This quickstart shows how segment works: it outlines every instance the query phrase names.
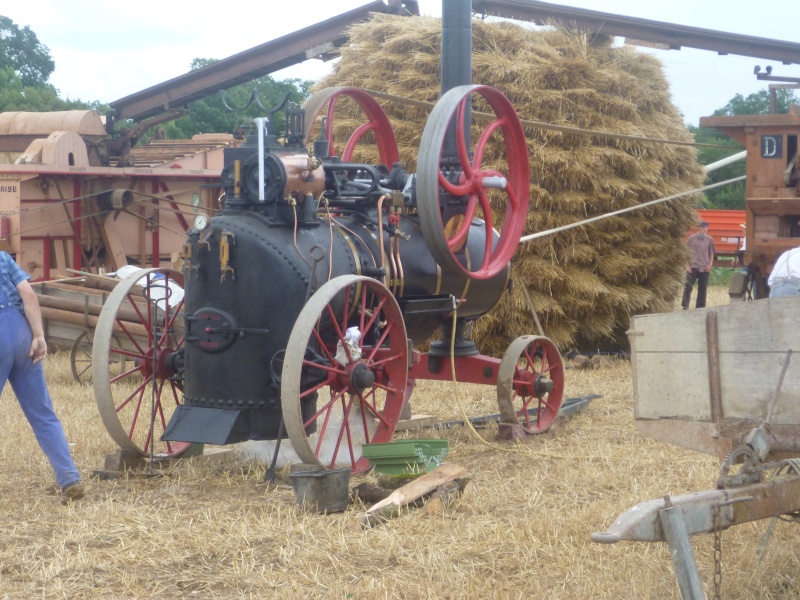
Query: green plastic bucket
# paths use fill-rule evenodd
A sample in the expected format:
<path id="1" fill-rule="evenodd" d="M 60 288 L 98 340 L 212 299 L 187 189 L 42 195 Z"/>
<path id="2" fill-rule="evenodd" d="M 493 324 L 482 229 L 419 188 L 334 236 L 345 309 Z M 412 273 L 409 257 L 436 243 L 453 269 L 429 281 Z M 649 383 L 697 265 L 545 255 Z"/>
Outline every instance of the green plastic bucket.
<path id="1" fill-rule="evenodd" d="M 367 444 L 362 447 L 363 454 L 373 466 L 376 472 L 393 475 L 419 474 L 428 472 L 441 465 L 450 448 L 447 440 L 429 439 L 421 440 L 399 440 L 391 442 L 378 444 Z"/>

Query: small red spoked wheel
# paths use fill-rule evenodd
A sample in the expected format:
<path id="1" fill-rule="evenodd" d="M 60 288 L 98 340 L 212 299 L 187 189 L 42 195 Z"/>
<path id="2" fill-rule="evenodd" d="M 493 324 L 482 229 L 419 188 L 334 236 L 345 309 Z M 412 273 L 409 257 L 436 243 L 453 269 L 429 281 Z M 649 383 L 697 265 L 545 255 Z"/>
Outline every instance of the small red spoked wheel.
<path id="1" fill-rule="evenodd" d="M 181 386 L 172 378 L 176 375 L 172 360 L 183 345 L 183 299 L 176 296 L 183 286 L 183 275 L 175 270 L 159 268 L 138 270 L 118 283 L 103 306 L 94 334 L 92 354 L 92 377 L 96 402 L 104 425 L 112 438 L 121 448 L 137 451 L 144 456 L 172 457 L 183 453 L 191 444 L 183 442 L 161 442 L 160 438 L 174 411 L 180 403 Z M 126 365 L 119 373 L 109 369 L 109 364 Z"/>
<path id="2" fill-rule="evenodd" d="M 364 471 L 371 466 L 361 451 L 364 443 L 381 443 L 390 441 L 400 416 L 407 387 L 408 351 L 405 326 L 399 306 L 390 291 L 377 280 L 360 276 L 340 276 L 323 285 L 308 301 L 299 315 L 288 342 L 281 377 L 282 410 L 286 430 L 293 447 L 302 461 L 329 469 L 348 466 L 356 473 Z M 353 335 L 356 327 L 360 336 Z"/>
<path id="3" fill-rule="evenodd" d="M 312 142 L 311 136 L 315 135 L 315 123 L 324 110 L 325 120 L 323 124 L 325 137 L 330 143 L 330 155 L 335 155 L 334 133 L 335 110 L 338 99 L 345 97 L 353 100 L 366 118 L 366 122 L 356 128 L 341 149 L 341 161 L 351 162 L 354 149 L 366 134 L 371 132 L 377 146 L 381 163 L 389 168 L 400 159 L 395 135 L 388 117 L 382 108 L 372 96 L 363 89 L 350 87 L 333 87 L 321 90 L 304 103 L 305 117 L 305 139 L 307 144 Z"/>
<path id="4" fill-rule="evenodd" d="M 509 347 L 503 357 L 498 372 L 497 389 L 498 403 L 503 422 L 521 424 L 526 432 L 532 434 L 542 433 L 548 430 L 557 416 L 562 402 L 564 381 L 563 364 L 559 350 L 548 338 L 530 335 L 517 338 Z"/>
<path id="5" fill-rule="evenodd" d="M 525 135 L 518 117 L 510 101 L 497 89 L 487 86 L 460 86 L 450 90 L 438 101 L 427 122 L 421 140 L 417 173 L 417 200 L 422 230 L 429 248 L 438 264 L 449 271 L 477 279 L 489 279 L 506 268 L 518 246 L 524 227 L 529 204 L 529 162 Z M 472 95 L 482 96 L 494 112 L 495 118 L 482 130 L 473 147 L 468 147 L 464 119 Z M 485 237 L 483 257 L 474 269 L 465 268 L 464 250 L 471 228 L 480 222 L 475 220 L 480 209 Z M 488 144 L 496 140 L 503 143 L 507 166 L 507 173 L 482 166 Z M 492 212 L 489 193 L 505 197 L 506 209 L 499 240 L 495 243 Z M 443 156 L 445 137 L 455 119 L 455 156 Z M 443 194 L 450 196 L 447 202 L 440 201 Z"/>

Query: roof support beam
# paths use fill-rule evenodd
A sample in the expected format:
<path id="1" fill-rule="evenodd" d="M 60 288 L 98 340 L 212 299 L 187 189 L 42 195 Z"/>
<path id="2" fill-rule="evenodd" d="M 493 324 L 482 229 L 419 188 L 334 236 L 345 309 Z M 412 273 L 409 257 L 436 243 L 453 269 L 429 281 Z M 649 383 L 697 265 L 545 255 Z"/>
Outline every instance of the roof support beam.
<path id="1" fill-rule="evenodd" d="M 631 38 L 632 43 L 638 40 L 662 45 L 670 50 L 688 47 L 716 52 L 779 61 L 785 64 L 800 64 L 800 43 L 729 33 L 708 29 L 680 25 L 577 8 L 533 0 L 473 0 L 473 12 L 519 20 L 530 21 L 541 25 L 553 20 L 562 22 L 566 27 L 590 30 L 603 34 Z"/>

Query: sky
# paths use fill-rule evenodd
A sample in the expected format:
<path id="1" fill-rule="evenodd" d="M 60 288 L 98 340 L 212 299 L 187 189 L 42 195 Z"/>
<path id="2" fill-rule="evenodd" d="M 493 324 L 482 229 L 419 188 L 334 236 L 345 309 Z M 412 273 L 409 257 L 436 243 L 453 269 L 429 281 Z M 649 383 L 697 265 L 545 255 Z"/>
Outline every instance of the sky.
<path id="1" fill-rule="evenodd" d="M 6 0 L 0 6 L 0 15 L 11 18 L 19 27 L 29 26 L 49 51 L 57 66 L 50 80 L 63 98 L 111 102 L 188 72 L 193 58 L 221 59 L 368 3 L 370 0 L 302 0 L 296 3 L 279 0 L 239 0 L 229 5 L 142 0 L 126 3 L 95 0 L 38 0 L 34 2 L 13 2 Z M 668 2 L 645 2 L 638 0 L 561 0 L 558 4 L 647 19 L 794 42 L 798 41 L 800 6 L 793 0 L 764 0 L 757 2 L 738 0 L 672 0 Z M 641 48 L 662 60 L 674 103 L 688 124 L 697 125 L 700 118 L 723 106 L 738 92 L 745 96 L 767 88 L 769 82 L 756 80 L 752 67 L 773 65 L 773 75 L 800 77 L 800 66 L 685 48 L 677 52 Z M 333 63 L 314 60 L 271 74 L 276 79 L 294 77 L 316 80 L 328 73 Z M 422 14 L 440 17 L 442 0 L 419 0 Z"/>

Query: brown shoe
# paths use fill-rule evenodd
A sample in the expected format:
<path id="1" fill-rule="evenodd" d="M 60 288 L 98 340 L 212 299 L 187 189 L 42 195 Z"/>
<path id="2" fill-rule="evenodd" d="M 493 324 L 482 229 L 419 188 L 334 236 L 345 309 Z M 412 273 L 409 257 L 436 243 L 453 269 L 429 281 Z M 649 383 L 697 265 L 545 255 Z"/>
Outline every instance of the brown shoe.
<path id="1" fill-rule="evenodd" d="M 83 483 L 80 481 L 79 481 L 66 485 L 61 491 L 61 501 L 64 505 L 69 503 L 83 498 L 85 493 Z"/>

